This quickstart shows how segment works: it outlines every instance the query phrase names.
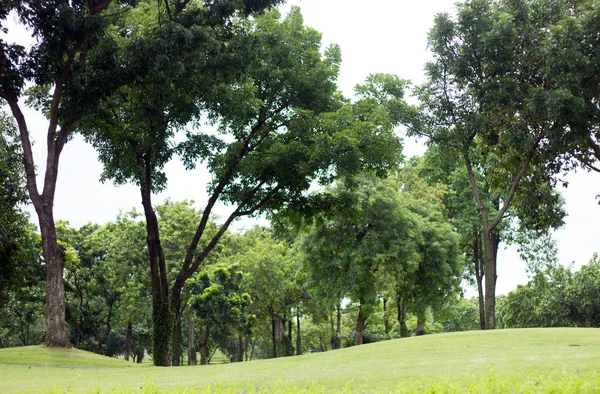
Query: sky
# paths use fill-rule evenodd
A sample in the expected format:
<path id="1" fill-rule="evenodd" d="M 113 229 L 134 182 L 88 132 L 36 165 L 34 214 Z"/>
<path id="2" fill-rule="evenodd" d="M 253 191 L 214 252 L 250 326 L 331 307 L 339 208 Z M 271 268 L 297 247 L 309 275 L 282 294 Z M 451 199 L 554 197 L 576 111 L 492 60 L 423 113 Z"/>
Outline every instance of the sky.
<path id="1" fill-rule="evenodd" d="M 434 16 L 441 12 L 452 12 L 454 1 L 444 0 L 422 0 L 414 3 L 392 0 L 293 0 L 280 7 L 284 15 L 293 6 L 300 6 L 306 25 L 314 28 L 322 33 L 324 47 L 333 43 L 340 45 L 343 59 L 338 82 L 340 90 L 347 96 L 352 96 L 352 87 L 361 82 L 371 73 L 392 73 L 418 84 L 424 81 L 423 66 L 430 56 L 427 50 L 427 33 L 433 24 Z M 138 211 L 142 211 L 140 194 L 136 187 L 131 185 L 116 186 L 99 182 L 102 167 L 93 148 L 76 135 L 65 147 L 61 158 L 55 203 L 55 219 L 68 220 L 73 226 L 80 226 L 88 222 L 104 223 L 115 219 L 119 212 L 128 211 L 135 207 Z M 586 263 L 599 248 L 594 223 L 600 223 L 600 208 L 595 197 L 600 191 L 600 175 L 581 172 L 565 177 L 570 187 L 559 189 L 566 201 L 567 217 L 563 228 L 554 233 L 559 249 L 559 261 L 564 264 L 575 262 L 575 268 Z M 180 161 L 175 160 L 165 168 L 169 178 L 167 190 L 153 197 L 155 205 L 169 198 L 173 200 L 194 200 L 199 208 L 204 206 L 207 199 L 205 188 L 209 175 L 201 168 L 191 171 L 185 171 Z M 502 244 L 498 259 L 497 294 L 504 294 L 527 282 L 525 267 L 514 248 L 505 248 Z M 35 142 L 34 153 L 38 168 L 43 168 L 45 157 L 45 131 L 47 127 L 44 117 L 28 109 L 25 113 Z M 405 139 L 405 155 L 410 156 L 424 153 L 424 141 Z M 251 222 L 237 223 L 237 228 L 251 226 Z M 220 206 L 218 210 L 222 216 L 226 214 L 227 208 Z M 466 291 L 467 296 L 475 295 L 476 291 L 471 288 Z M 35 213 L 30 209 L 35 221 Z"/>

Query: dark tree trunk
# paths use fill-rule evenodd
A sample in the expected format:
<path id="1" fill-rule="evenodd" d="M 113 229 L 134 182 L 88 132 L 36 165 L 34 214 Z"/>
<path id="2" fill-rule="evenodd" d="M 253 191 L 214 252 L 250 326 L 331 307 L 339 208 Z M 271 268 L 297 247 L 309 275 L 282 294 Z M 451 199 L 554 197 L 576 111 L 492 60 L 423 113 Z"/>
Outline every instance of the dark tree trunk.
<path id="1" fill-rule="evenodd" d="M 144 350 L 139 350 L 135 353 L 136 355 L 136 363 L 142 363 L 142 362 L 144 355 Z"/>
<path id="2" fill-rule="evenodd" d="M 182 329 L 181 320 L 180 318 L 176 320 L 173 331 L 172 348 L 172 366 L 181 366 L 181 360 L 183 356 L 183 336 Z"/>
<path id="3" fill-rule="evenodd" d="M 237 362 L 243 362 L 244 352 L 244 346 L 243 333 L 240 329 L 239 335 L 238 333 L 237 354 Z"/>
<path id="4" fill-rule="evenodd" d="M 131 345 L 132 327 L 132 323 L 130 320 L 127 325 L 125 342 L 126 340 L 124 357 L 125 361 L 129 361 L 129 359 L 131 351 Z"/>
<path id="5" fill-rule="evenodd" d="M 390 330 L 390 326 L 389 317 L 387 311 L 387 298 L 384 297 L 383 300 L 384 323 L 384 327 L 386 335 L 389 335 Z"/>
<path id="6" fill-rule="evenodd" d="M 364 312 L 364 309 L 362 300 L 361 299 L 359 306 L 359 311 L 356 324 L 355 337 L 355 345 L 362 345 L 363 343 L 363 332 L 365 324 L 367 317 Z"/>
<path id="7" fill-rule="evenodd" d="M 152 152 L 149 151 L 138 157 L 138 167 L 144 172 L 144 179 L 139 183 L 146 222 L 147 238 L 147 244 L 149 253 L 151 277 L 153 300 L 153 333 L 152 337 L 154 366 L 171 366 L 171 350 L 170 346 L 173 333 L 173 319 L 170 307 L 165 255 L 161 243 L 157 216 L 152 205 L 151 195 L 152 191 Z"/>
<path id="8" fill-rule="evenodd" d="M 291 317 L 288 321 L 287 319 L 288 327 L 288 331 L 286 341 L 286 356 L 293 356 L 295 351 L 293 344 L 293 320 Z"/>
<path id="9" fill-rule="evenodd" d="M 425 329 L 426 318 L 425 314 L 425 310 L 424 310 L 417 312 L 417 323 L 416 330 L 415 334 L 418 336 L 424 335 L 426 334 Z"/>
<path id="10" fill-rule="evenodd" d="M 210 333 L 210 328 L 207 326 L 205 329 L 204 334 L 202 340 L 200 344 L 200 364 L 203 365 L 207 365 L 208 363 L 208 357 L 207 350 Z"/>
<path id="11" fill-rule="evenodd" d="M 484 239 L 484 254 L 485 258 L 484 265 L 485 291 L 485 325 L 486 329 L 495 329 L 495 292 L 497 276 L 496 268 L 497 250 L 499 243 L 499 237 L 493 232 L 488 232 Z"/>
<path id="12" fill-rule="evenodd" d="M 298 310 L 297 309 L 296 314 L 297 331 L 296 344 L 296 355 L 301 355 L 302 353 L 301 331 L 300 328 L 300 314 Z"/>
<path id="13" fill-rule="evenodd" d="M 277 329 L 276 324 L 276 320 L 274 316 L 272 319 L 272 356 L 273 358 L 277 358 L 277 346 L 276 331 Z"/>
<path id="14" fill-rule="evenodd" d="M 191 312 L 188 312 L 187 317 L 188 339 L 188 365 L 192 365 L 192 366 L 197 364 L 196 352 L 195 347 L 195 338 L 193 320 Z"/>
<path id="15" fill-rule="evenodd" d="M 400 329 L 400 338 L 404 338 L 409 336 L 408 331 L 408 329 L 406 323 L 405 302 L 403 298 L 399 296 L 398 296 L 396 300 L 397 302 L 397 319 L 399 323 Z"/>

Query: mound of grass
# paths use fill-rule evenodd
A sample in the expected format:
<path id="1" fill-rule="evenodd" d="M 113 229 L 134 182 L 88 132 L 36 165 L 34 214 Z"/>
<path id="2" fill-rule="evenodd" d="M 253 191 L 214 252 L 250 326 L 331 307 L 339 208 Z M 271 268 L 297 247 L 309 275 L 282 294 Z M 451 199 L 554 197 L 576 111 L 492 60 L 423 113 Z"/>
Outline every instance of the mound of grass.
<path id="1" fill-rule="evenodd" d="M 128 363 L 124 361 L 73 348 L 68 349 L 62 348 L 50 348 L 42 346 L 29 346 L 25 347 L 9 348 L 0 350 L 0 365 L 16 365 L 32 367 L 60 367 L 83 368 L 109 368 L 138 367 L 137 364 Z"/>
<path id="2" fill-rule="evenodd" d="M 600 329 L 528 329 L 442 334 L 388 341 L 318 354 L 233 364 L 170 368 L 140 367 L 117 360 L 105 358 L 76 350 L 60 350 L 54 355 L 61 363 L 47 365 L 48 356 L 42 355 L 55 349 L 22 348 L 23 360 L 29 359 L 27 363 L 6 360 L 19 353 L 19 349 L 0 350 L 0 391 L 29 392 L 101 391 L 120 392 L 230 392 L 235 393 L 248 392 L 467 392 L 598 392 L 600 386 Z M 34 356 L 35 350 L 40 351 L 40 358 Z"/>

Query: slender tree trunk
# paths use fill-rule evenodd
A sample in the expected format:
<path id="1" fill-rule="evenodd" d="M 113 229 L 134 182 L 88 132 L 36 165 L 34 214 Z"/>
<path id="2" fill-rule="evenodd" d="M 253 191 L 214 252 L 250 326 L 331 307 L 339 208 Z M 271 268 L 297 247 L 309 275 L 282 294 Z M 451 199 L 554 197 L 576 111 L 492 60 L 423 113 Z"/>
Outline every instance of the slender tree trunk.
<path id="1" fill-rule="evenodd" d="M 237 355 L 237 362 L 243 362 L 244 350 L 244 346 L 243 333 L 241 329 L 239 333 L 238 332 Z"/>
<path id="2" fill-rule="evenodd" d="M 389 317 L 387 311 L 387 298 L 385 297 L 383 297 L 383 302 L 384 322 L 384 326 L 386 335 L 389 335 L 390 329 Z"/>
<path id="3" fill-rule="evenodd" d="M 497 277 L 497 266 L 496 262 L 497 256 L 497 250 L 499 243 L 499 239 L 494 232 L 489 231 L 485 233 L 484 240 L 484 267 L 485 289 L 485 322 L 486 329 L 495 329 L 495 293 Z"/>
<path id="4" fill-rule="evenodd" d="M 473 225 L 473 254 L 475 273 L 477 285 L 479 306 L 479 311 L 480 329 L 484 331 L 486 327 L 485 324 L 485 309 L 483 287 L 483 259 L 481 241 L 481 236 L 477 229 L 476 225 Z"/>
<path id="5" fill-rule="evenodd" d="M 360 300 L 358 317 L 357 318 L 355 333 L 355 345 L 362 345 L 364 340 L 363 333 L 364 327 L 367 317 L 364 312 L 364 309 L 362 300 Z"/>
<path id="6" fill-rule="evenodd" d="M 300 328 L 300 314 L 298 310 L 297 309 L 296 314 L 297 331 L 296 346 L 296 355 L 301 355 L 302 353 L 301 333 Z"/>
<path id="7" fill-rule="evenodd" d="M 202 340 L 200 344 L 200 364 L 203 365 L 207 365 L 208 363 L 207 350 L 210 332 L 210 328 L 207 326 L 205 329 L 204 334 Z"/>
<path id="8" fill-rule="evenodd" d="M 125 361 L 129 361 L 129 359 L 131 351 L 131 345 L 132 327 L 132 323 L 133 322 L 129 321 L 127 326 L 126 333 L 126 341 L 125 352 L 124 357 Z"/>
<path id="9" fill-rule="evenodd" d="M 277 350 L 276 331 L 277 329 L 276 324 L 276 320 L 274 316 L 272 319 L 272 356 L 273 358 L 277 358 Z"/>
<path id="10" fill-rule="evenodd" d="M 192 366 L 197 364 L 195 345 L 195 338 L 193 320 L 191 312 L 188 311 L 187 316 L 188 340 L 188 365 L 192 365 Z"/>

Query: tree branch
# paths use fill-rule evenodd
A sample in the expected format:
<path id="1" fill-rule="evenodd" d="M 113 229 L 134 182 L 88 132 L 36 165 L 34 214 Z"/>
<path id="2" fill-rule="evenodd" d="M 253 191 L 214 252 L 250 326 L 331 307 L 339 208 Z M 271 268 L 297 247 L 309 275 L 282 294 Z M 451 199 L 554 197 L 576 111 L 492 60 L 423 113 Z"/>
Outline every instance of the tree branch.
<path id="1" fill-rule="evenodd" d="M 540 143 L 545 134 L 545 130 L 542 130 L 539 135 L 530 149 L 528 154 L 519 172 L 515 178 L 512 184 L 507 197 L 504 201 L 504 203 L 502 207 L 494 220 L 487 230 L 492 231 L 499 223 L 502 218 L 509 207 L 516 192 L 518 185 L 520 181 L 527 171 L 531 162 Z"/>

